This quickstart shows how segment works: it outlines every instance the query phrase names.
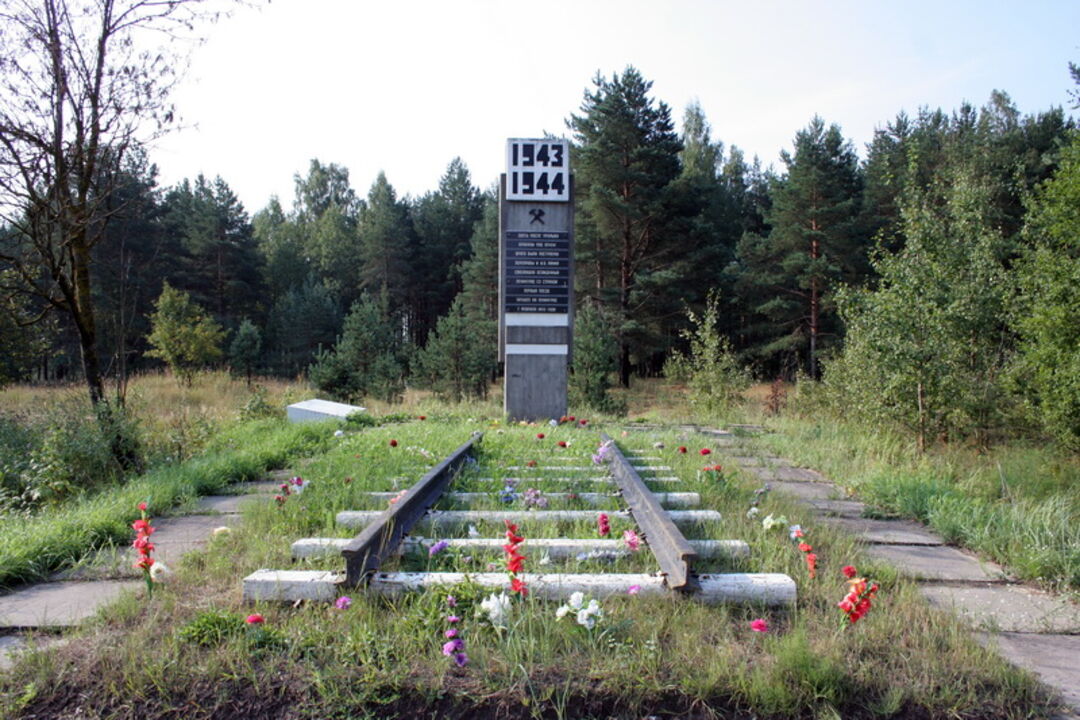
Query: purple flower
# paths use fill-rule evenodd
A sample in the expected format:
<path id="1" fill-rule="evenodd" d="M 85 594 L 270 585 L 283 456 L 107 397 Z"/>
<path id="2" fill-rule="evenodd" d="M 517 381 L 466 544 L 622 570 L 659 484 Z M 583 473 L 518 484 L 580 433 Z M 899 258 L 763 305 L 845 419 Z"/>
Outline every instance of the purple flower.
<path id="1" fill-rule="evenodd" d="M 464 645 L 463 640 L 456 638 L 445 643 L 442 648 L 443 655 L 449 656 L 453 655 L 462 649 Z"/>
<path id="2" fill-rule="evenodd" d="M 429 557 L 433 556 L 446 549 L 450 545 L 449 541 L 444 539 L 439 541 L 432 545 L 429 549 Z"/>
<path id="3" fill-rule="evenodd" d="M 447 606 L 452 608 L 457 606 L 457 602 L 454 596 L 448 595 L 446 601 Z"/>
<path id="4" fill-rule="evenodd" d="M 446 630 L 444 634 L 446 638 L 451 639 L 456 637 L 458 631 L 454 628 Z"/>
<path id="5" fill-rule="evenodd" d="M 351 598 L 347 596 L 342 596 L 337 599 L 335 603 L 335 607 L 340 610 L 347 610 L 351 606 L 352 602 Z"/>
<path id="6" fill-rule="evenodd" d="M 455 663 L 458 667 L 462 667 L 466 665 L 468 661 L 467 655 L 463 652 L 459 652 L 454 654 L 453 659 Z"/>

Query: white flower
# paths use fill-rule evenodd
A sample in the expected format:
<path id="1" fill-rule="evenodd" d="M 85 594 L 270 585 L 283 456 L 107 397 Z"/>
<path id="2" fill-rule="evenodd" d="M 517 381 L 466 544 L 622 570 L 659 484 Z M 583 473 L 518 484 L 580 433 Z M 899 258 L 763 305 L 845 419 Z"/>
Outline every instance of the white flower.
<path id="1" fill-rule="evenodd" d="M 578 610 L 582 608 L 584 603 L 584 594 L 579 591 L 571 594 L 569 600 L 569 604 L 573 609 Z"/>
<path id="2" fill-rule="evenodd" d="M 755 506 L 750 508 L 745 515 L 749 518 L 754 518 L 759 512 L 759 508 Z"/>
<path id="3" fill-rule="evenodd" d="M 345 436 L 343 431 L 339 429 L 334 432 L 334 437 L 341 437 Z"/>
<path id="4" fill-rule="evenodd" d="M 224 526 L 215 528 L 212 532 L 212 536 L 215 537 L 224 536 L 228 536 L 231 532 L 231 528 Z"/>
<path id="5" fill-rule="evenodd" d="M 596 622 L 603 618 L 603 612 L 598 602 L 593 598 L 587 606 L 578 611 L 576 619 L 578 624 L 582 625 L 591 630 L 595 626 Z"/>
<path id="6" fill-rule="evenodd" d="M 770 530 L 774 527 L 787 525 L 788 522 L 785 516 L 781 516 L 774 518 L 771 513 L 762 520 L 762 526 L 766 531 Z"/>
<path id="7" fill-rule="evenodd" d="M 505 628 L 507 624 L 511 601 L 504 591 L 498 596 L 492 594 L 485 600 L 481 602 L 481 608 L 487 613 L 492 624 L 497 627 Z"/>
<path id="8" fill-rule="evenodd" d="M 557 619 L 561 619 L 567 615 L 571 610 L 569 606 L 564 604 L 556 610 L 556 615 Z"/>
<path id="9" fill-rule="evenodd" d="M 549 420 L 549 425 L 554 428 L 558 426 L 558 421 L 554 419 Z"/>
<path id="10" fill-rule="evenodd" d="M 469 525 L 468 530 L 468 537 L 474 539 L 480 537 L 480 534 L 475 525 Z"/>
<path id="11" fill-rule="evenodd" d="M 171 574 L 171 570 L 163 563 L 159 561 L 155 561 L 153 565 L 151 565 L 149 573 L 150 577 L 153 582 L 163 582 L 165 578 Z"/>
<path id="12" fill-rule="evenodd" d="M 653 443 L 653 447 L 657 449 L 663 449 L 665 446 L 663 442 L 660 441 Z"/>
<path id="13" fill-rule="evenodd" d="M 538 562 L 539 565 L 550 565 L 552 562 L 550 555 L 547 553 L 545 553 Z"/>

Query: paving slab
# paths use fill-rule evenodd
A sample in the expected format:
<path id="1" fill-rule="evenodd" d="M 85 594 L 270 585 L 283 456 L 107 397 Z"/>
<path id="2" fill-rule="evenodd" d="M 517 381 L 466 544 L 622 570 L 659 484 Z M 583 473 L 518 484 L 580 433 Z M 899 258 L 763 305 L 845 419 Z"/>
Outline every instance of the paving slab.
<path id="1" fill-rule="evenodd" d="M 824 516 L 822 521 L 841 528 L 870 543 L 893 545 L 915 545 L 940 546 L 945 544 L 944 539 L 917 522 L 901 520 L 886 520 L 866 518 L 838 517 Z"/>
<path id="2" fill-rule="evenodd" d="M 862 518 L 868 508 L 864 503 L 852 500 L 838 500 L 826 499 L 824 500 L 810 500 L 808 503 L 818 515 L 826 517 Z M 795 485 L 810 485 L 807 483 L 791 483 Z"/>
<path id="3" fill-rule="evenodd" d="M 144 585 L 140 580 L 115 580 L 114 581 L 60 582 L 40 583 L 24 586 L 0 597 L 0 628 L 34 628 L 74 626 L 90 617 L 103 605 L 113 601 L 126 591 L 136 590 Z"/>
<path id="4" fill-rule="evenodd" d="M 1003 570 L 995 564 L 987 561 L 982 561 L 955 548 L 946 546 L 872 544 L 867 547 L 867 554 L 875 558 L 892 564 L 904 575 L 918 579 L 940 581 L 967 582 L 992 582 L 1006 579 Z"/>
<path id="5" fill-rule="evenodd" d="M 919 589 L 933 606 L 954 611 L 978 629 L 989 631 L 1072 634 L 1080 634 L 1080 607 L 1060 597 L 1029 587 L 996 583 L 976 585 L 925 584 Z M 1075 659 L 1080 660 L 1080 653 Z"/>
<path id="6" fill-rule="evenodd" d="M 1033 671 L 1046 683 L 1060 692 L 1062 700 L 1070 707 L 1074 717 L 1080 713 L 1080 673 L 1077 669 L 1077 660 L 1080 656 L 1080 636 L 1074 635 L 1001 632 L 993 634 L 977 633 L 976 638 L 987 647 L 996 648 L 1004 658 L 1016 665 Z"/>
<path id="7" fill-rule="evenodd" d="M 190 515 L 186 516 L 157 519 L 153 521 L 156 531 L 152 537 L 155 547 L 154 557 L 168 564 L 178 562 L 183 554 L 204 547 L 215 528 L 223 526 L 237 526 L 242 519 L 237 515 Z"/>
<path id="8" fill-rule="evenodd" d="M 743 467 L 767 467 L 788 466 L 792 465 L 791 461 L 772 455 L 761 454 L 759 455 L 732 455 L 728 456 L 729 460 Z"/>
<path id="9" fill-rule="evenodd" d="M 744 467 L 745 471 L 765 481 L 783 481 L 827 483 L 826 478 L 816 471 L 806 468 L 782 466 L 774 467 L 752 467 Z"/>
<path id="10" fill-rule="evenodd" d="M 768 481 L 772 491 L 791 495 L 804 501 L 825 501 L 836 497 L 839 493 L 838 489 L 832 484 L 824 483 L 774 481 Z"/>
<path id="11" fill-rule="evenodd" d="M 0 671 L 11 668 L 21 652 L 33 648 L 41 649 L 48 646 L 52 646 L 68 642 L 63 636 L 46 634 L 29 637 L 21 634 L 0 636 Z"/>
<path id="12" fill-rule="evenodd" d="M 203 512 L 207 511 L 226 514 L 235 514 L 240 512 L 242 504 L 268 500 L 268 498 L 262 497 L 254 497 L 247 495 L 211 495 L 209 496 L 203 496 L 198 499 L 196 507 L 199 511 Z"/>
<path id="13" fill-rule="evenodd" d="M 272 480 L 266 480 L 262 481 L 257 481 L 236 483 L 225 488 L 230 491 L 234 491 L 238 494 L 277 494 L 280 490 L 281 482 Z"/>

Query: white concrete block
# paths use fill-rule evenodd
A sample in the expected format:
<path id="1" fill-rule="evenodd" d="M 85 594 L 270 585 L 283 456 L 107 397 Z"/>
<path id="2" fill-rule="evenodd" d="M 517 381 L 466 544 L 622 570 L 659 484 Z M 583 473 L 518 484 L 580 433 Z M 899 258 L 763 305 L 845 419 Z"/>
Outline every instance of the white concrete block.
<path id="1" fill-rule="evenodd" d="M 307 600 L 331 602 L 339 596 L 340 584 L 344 579 L 344 572 L 338 573 L 322 571 L 281 571 L 260 569 L 243 579 L 243 599 L 248 602 L 262 601 L 283 602 L 294 602 L 298 600 Z"/>
<path id="2" fill-rule="evenodd" d="M 607 539 L 529 538 L 522 546 L 532 557 L 531 562 L 537 562 L 545 553 L 553 560 L 561 560 L 576 557 L 579 553 L 600 552 L 628 556 L 630 552 L 621 540 Z M 698 554 L 699 558 L 708 559 L 720 557 L 745 558 L 749 556 L 749 545 L 742 540 L 689 540 L 690 544 Z M 308 538 L 295 541 L 292 545 L 293 556 L 299 558 L 323 557 L 337 555 L 350 542 L 351 538 Z M 448 538 L 449 547 L 466 553 L 485 554 L 501 554 L 506 540 L 502 538 Z M 398 548 L 403 552 L 426 550 L 440 540 L 437 538 L 407 537 Z"/>
<path id="3" fill-rule="evenodd" d="M 290 422 L 323 421 L 331 419 L 343 420 L 351 414 L 357 412 L 364 412 L 366 408 L 347 404 L 318 399 L 310 399 L 287 406 L 287 415 Z"/>

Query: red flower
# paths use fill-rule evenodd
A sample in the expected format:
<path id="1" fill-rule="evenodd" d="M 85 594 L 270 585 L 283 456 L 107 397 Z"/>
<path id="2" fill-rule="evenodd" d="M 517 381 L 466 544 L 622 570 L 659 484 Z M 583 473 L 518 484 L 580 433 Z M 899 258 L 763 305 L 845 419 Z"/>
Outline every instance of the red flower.
<path id="1" fill-rule="evenodd" d="M 678 449 L 679 454 L 683 454 L 687 453 L 687 447 L 685 446 L 679 446 Z"/>
<path id="2" fill-rule="evenodd" d="M 588 421 L 586 419 L 582 419 L 579 421 L 579 425 L 583 427 L 587 425 Z"/>
<path id="3" fill-rule="evenodd" d="M 598 529 L 599 534 L 601 537 L 605 537 L 609 535 L 610 531 L 609 518 L 605 513 L 600 513 L 597 519 Z"/>
<path id="4" fill-rule="evenodd" d="M 700 455 L 705 456 L 711 454 L 711 450 L 708 448 L 703 448 L 699 450 Z"/>
<path id="5" fill-rule="evenodd" d="M 141 511 L 145 512 L 147 509 L 147 504 L 146 502 L 142 502 L 137 505 L 137 508 Z"/>
<path id="6" fill-rule="evenodd" d="M 564 423 L 568 421 L 568 417 L 564 415 L 565 416 L 561 416 L 559 420 L 560 423 Z"/>
<path id="7" fill-rule="evenodd" d="M 537 462 L 535 460 L 531 460 L 526 463 L 527 468 L 528 467 L 535 467 L 537 466 Z"/>
<path id="8" fill-rule="evenodd" d="M 567 447 L 567 443 L 564 441 L 558 441 L 558 446 L 562 448 L 566 448 Z"/>
<path id="9" fill-rule="evenodd" d="M 139 519 L 132 524 L 132 528 L 139 533 L 147 535 L 151 534 L 156 530 L 150 526 L 149 521 L 145 519 Z"/>
<path id="10" fill-rule="evenodd" d="M 568 417 L 568 421 L 570 422 L 574 422 L 576 420 L 575 416 L 572 415 Z"/>
<path id="11" fill-rule="evenodd" d="M 266 620 L 261 614 L 256 613 L 249 615 L 246 619 L 246 623 L 250 625 L 261 624 Z"/>
<path id="12" fill-rule="evenodd" d="M 514 554 L 510 555 L 507 561 L 507 569 L 510 573 L 515 574 L 519 573 L 522 569 L 525 556 L 515 552 Z"/>
<path id="13" fill-rule="evenodd" d="M 518 592 L 523 598 L 527 596 L 528 591 L 525 582 L 516 577 L 511 578 L 511 590 L 514 592 Z"/>
<path id="14" fill-rule="evenodd" d="M 816 554 L 812 553 L 807 553 L 805 557 L 808 569 L 808 574 L 811 579 L 814 579 L 816 576 L 816 568 L 817 558 Z"/>
<path id="15" fill-rule="evenodd" d="M 145 556 L 140 557 L 138 561 L 134 563 L 134 567 L 141 570 L 148 571 L 150 567 L 154 564 L 155 560 L 147 555 L 143 555 Z"/>
<path id="16" fill-rule="evenodd" d="M 426 420 L 426 415 L 419 415 L 418 418 L 420 421 Z"/>
<path id="17" fill-rule="evenodd" d="M 389 442 L 390 447 L 397 447 L 398 443 L 396 439 L 391 439 Z"/>
<path id="18" fill-rule="evenodd" d="M 536 437 L 541 440 L 545 438 L 545 434 L 543 433 L 537 433 Z"/>
<path id="19" fill-rule="evenodd" d="M 846 577 L 850 579 L 855 577 L 857 573 L 856 567 L 850 565 L 846 565 L 841 570 Z"/>
<path id="20" fill-rule="evenodd" d="M 809 552 L 813 550 L 812 546 L 804 542 L 798 544 L 798 549 L 803 552 Z"/>

